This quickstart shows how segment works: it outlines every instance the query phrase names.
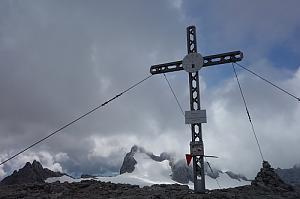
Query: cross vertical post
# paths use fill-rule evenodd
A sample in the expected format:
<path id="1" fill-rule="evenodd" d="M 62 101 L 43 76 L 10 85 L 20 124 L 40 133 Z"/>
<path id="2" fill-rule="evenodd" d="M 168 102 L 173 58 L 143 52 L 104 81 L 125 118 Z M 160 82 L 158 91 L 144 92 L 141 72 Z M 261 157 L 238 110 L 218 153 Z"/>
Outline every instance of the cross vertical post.
<path id="1" fill-rule="evenodd" d="M 187 50 L 188 54 L 182 60 L 166 63 L 151 66 L 150 71 L 151 75 L 177 71 L 184 70 L 189 73 L 190 108 L 190 111 L 185 111 L 185 124 L 190 124 L 192 133 L 192 140 L 190 143 L 190 155 L 193 159 L 193 169 L 194 191 L 197 193 L 205 193 L 205 185 L 204 154 L 204 148 L 202 136 L 202 123 L 206 123 L 206 110 L 201 110 L 200 101 L 199 77 L 198 72 L 201 68 L 209 66 L 235 62 L 241 61 L 243 58 L 243 53 L 240 51 L 236 51 L 219 54 L 211 55 L 202 57 L 202 56 L 197 50 L 196 30 L 195 26 L 188 26 L 187 29 Z"/>
<path id="2" fill-rule="evenodd" d="M 204 159 L 203 155 L 199 156 L 193 156 L 193 168 L 194 188 L 195 192 L 205 192 L 205 182 L 204 163 Z M 189 81 L 190 103 L 190 109 L 191 111 L 200 110 L 200 99 L 199 78 L 198 71 L 194 72 L 189 72 Z M 190 26 L 188 27 L 187 28 L 187 50 L 188 54 L 193 53 L 197 53 L 197 49 L 196 30 L 195 26 Z M 202 136 L 202 127 L 201 123 L 194 123 L 196 124 L 191 124 L 192 140 L 193 141 L 189 144 L 192 145 L 197 141 L 200 145 L 204 153 L 204 150 Z M 200 175 L 200 181 L 198 178 Z"/>

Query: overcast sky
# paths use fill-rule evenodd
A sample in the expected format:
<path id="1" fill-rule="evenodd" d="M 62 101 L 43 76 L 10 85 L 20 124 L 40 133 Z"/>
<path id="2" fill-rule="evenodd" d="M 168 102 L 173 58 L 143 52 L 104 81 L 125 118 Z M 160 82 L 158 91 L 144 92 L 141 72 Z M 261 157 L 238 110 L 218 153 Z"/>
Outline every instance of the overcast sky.
<path id="1" fill-rule="evenodd" d="M 250 1 L 206 1 L 156 0 L 152 1 L 132 0 L 121 1 L 33 0 L 22 1 L 12 0 L 1 0 L 0 8 L 0 161 L 5 159 L 120 92 L 148 75 L 150 66 L 154 64 L 180 60 L 186 55 L 186 27 L 194 24 L 197 28 L 198 51 L 204 55 L 240 50 L 244 52 L 244 60 L 240 63 L 300 97 L 300 47 L 300 24 L 299 1 L 295 0 L 282 1 L 278 0 Z M 184 119 L 162 75 L 155 75 L 138 87 L 96 112 L 0 167 L 0 179 L 24 165 L 26 161 L 39 160 L 48 168 L 63 171 L 73 175 L 84 173 L 95 174 L 119 171 L 124 156 L 134 144 L 143 146 L 148 150 L 158 154 L 164 151 L 175 153 L 178 158 L 184 158 L 184 154 L 189 152 L 189 143 L 191 136 L 190 127 L 184 124 Z M 261 165 L 261 160 L 230 64 L 203 68 L 200 72 L 201 102 L 202 108 L 207 110 L 208 123 L 203 125 L 203 135 L 206 154 L 221 157 L 210 161 L 213 165 L 221 169 L 227 169 L 253 177 Z M 299 162 L 300 140 L 300 103 L 239 68 L 238 73 L 265 159 L 269 160 L 273 167 L 288 168 Z M 184 70 L 167 75 L 184 109 L 189 110 L 188 75 Z"/>

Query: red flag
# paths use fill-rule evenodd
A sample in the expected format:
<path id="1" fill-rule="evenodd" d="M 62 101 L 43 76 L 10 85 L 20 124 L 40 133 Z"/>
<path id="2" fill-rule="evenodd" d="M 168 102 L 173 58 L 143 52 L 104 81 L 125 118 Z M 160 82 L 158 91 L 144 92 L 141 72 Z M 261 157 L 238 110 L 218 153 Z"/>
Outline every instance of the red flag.
<path id="1" fill-rule="evenodd" d="M 186 157 L 187 165 L 189 165 L 192 159 L 192 155 L 188 154 L 186 154 Z"/>

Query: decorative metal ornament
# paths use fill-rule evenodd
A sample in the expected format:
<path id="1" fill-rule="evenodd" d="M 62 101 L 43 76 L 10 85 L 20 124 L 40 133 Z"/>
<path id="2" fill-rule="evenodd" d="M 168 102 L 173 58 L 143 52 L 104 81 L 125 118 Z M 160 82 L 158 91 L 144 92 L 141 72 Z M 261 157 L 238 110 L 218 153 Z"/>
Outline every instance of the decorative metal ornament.
<path id="1" fill-rule="evenodd" d="M 204 63 L 204 60 L 201 54 L 199 53 L 190 53 L 186 55 L 182 61 L 182 66 L 186 72 L 193 73 L 199 71 L 202 67 Z"/>

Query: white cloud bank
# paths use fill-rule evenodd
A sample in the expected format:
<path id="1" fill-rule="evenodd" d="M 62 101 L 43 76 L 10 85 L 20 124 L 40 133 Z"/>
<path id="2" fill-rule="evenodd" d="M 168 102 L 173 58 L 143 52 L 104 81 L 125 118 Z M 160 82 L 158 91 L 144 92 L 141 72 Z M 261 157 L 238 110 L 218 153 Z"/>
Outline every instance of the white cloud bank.
<path id="1" fill-rule="evenodd" d="M 293 42 L 297 43 L 298 12 L 297 0 L 283 5 L 292 12 L 277 12 L 282 6 L 276 1 L 271 7 L 269 3 L 258 2 L 238 3 L 234 1 L 201 5 L 196 2 L 180 1 L 170 4 L 170 1 L 134 1 L 131 5 L 124 1 L 96 1 L 89 4 L 75 1 L 9 1 L 0 1 L 0 91 L 1 95 L 0 110 L 0 147 L 2 160 L 9 154 L 13 154 L 111 97 L 147 75 L 152 64 L 182 59 L 185 53 L 185 26 L 194 22 L 197 26 L 200 49 L 207 53 L 241 49 L 245 54 L 245 61 L 258 67 L 253 68 L 278 84 L 297 94 L 299 90 L 299 70 L 276 69 L 271 59 L 258 62 L 276 46 L 286 42 L 296 52 L 300 52 Z M 180 158 L 189 151 L 190 129 L 186 126 L 166 83 L 161 76 L 155 76 L 140 87 L 116 100 L 104 108 L 67 129 L 2 167 L 2 176 L 13 169 L 20 168 L 27 161 L 39 158 L 47 167 L 72 173 L 96 173 L 110 171 L 118 171 L 124 155 L 133 144 L 138 144 L 155 153 L 166 151 L 175 152 Z M 204 71 L 222 71 L 220 72 L 201 72 L 202 106 L 207 109 L 208 123 L 202 126 L 207 154 L 218 155 L 220 159 L 212 160 L 215 165 L 252 176 L 260 166 L 260 161 L 235 81 L 224 74 L 232 69 L 213 67 Z M 289 167 L 298 162 L 299 141 L 298 130 L 299 106 L 297 102 L 242 72 L 240 76 L 254 124 L 265 156 L 274 166 Z M 188 109 L 187 75 L 182 71 L 168 76 L 185 110 Z M 219 83 L 203 85 L 213 78 L 218 79 Z M 273 11 L 269 14 L 263 10 L 269 7 Z M 240 4 L 238 16 L 235 12 Z"/>

